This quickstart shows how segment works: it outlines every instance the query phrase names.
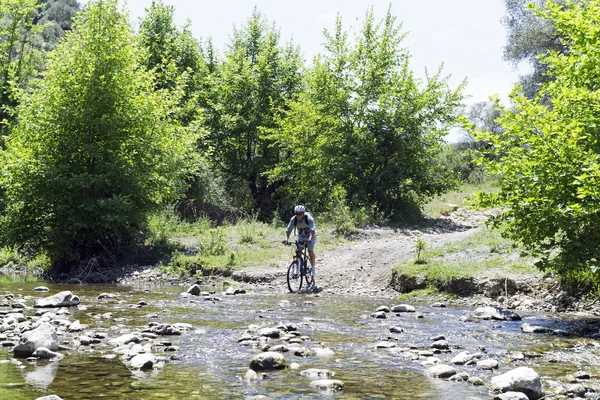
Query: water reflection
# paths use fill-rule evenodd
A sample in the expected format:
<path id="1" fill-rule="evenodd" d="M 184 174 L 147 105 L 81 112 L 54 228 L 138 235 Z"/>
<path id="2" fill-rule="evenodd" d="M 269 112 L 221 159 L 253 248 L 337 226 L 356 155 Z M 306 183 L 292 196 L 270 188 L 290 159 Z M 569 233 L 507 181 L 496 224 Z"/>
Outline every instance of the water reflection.
<path id="1" fill-rule="evenodd" d="M 57 362 L 47 362 L 39 361 L 38 363 L 32 366 L 31 365 L 21 370 L 25 382 L 39 389 L 47 389 L 52 384 L 56 377 L 59 366 Z"/>

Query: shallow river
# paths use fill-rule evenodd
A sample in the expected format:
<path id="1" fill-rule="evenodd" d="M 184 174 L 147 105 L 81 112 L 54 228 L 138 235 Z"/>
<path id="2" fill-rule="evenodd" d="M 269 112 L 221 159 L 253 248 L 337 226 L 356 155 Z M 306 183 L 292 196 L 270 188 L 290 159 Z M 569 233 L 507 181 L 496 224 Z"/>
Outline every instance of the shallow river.
<path id="1" fill-rule="evenodd" d="M 220 302 L 205 301 L 198 297 L 181 298 L 182 287 L 126 287 L 111 285 L 57 285 L 31 280 L 18 280 L 0 276 L 0 295 L 9 292 L 26 296 L 25 305 L 32 306 L 34 298 L 69 290 L 80 297 L 85 310 L 70 308 L 70 320 L 79 320 L 93 330 L 106 329 L 109 338 L 144 328 L 150 322 L 170 323 L 185 322 L 195 327 L 179 336 L 169 336 L 158 339 L 171 341 L 179 350 L 166 356 L 177 355 L 179 359 L 168 363 L 163 371 L 131 373 L 118 358 L 110 359 L 110 348 L 100 347 L 96 350 L 85 347 L 64 352 L 67 356 L 58 362 L 23 363 L 23 368 L 2 361 L 12 357 L 7 348 L 0 349 L 0 399 L 30 399 L 54 393 L 66 400 L 94 398 L 133 399 L 237 399 L 261 395 L 277 399 L 314 399 L 328 397 L 348 399 L 491 399 L 492 395 L 485 386 L 472 386 L 465 382 L 452 382 L 428 377 L 421 362 L 375 347 L 376 343 L 392 336 L 400 347 L 413 345 L 422 350 L 427 349 L 436 335 L 444 335 L 452 348 L 452 353 L 435 355 L 446 363 L 461 350 L 476 352 L 479 346 L 485 348 L 485 356 L 500 361 L 499 371 L 478 371 L 472 366 L 456 366 L 458 371 L 481 377 L 487 385 L 492 376 L 520 366 L 531 366 L 542 376 L 543 382 L 550 379 L 566 382 L 566 375 L 582 370 L 600 375 L 600 341 L 575 336 L 565 337 L 521 333 L 520 327 L 523 322 L 574 332 L 575 328 L 587 322 L 582 318 L 518 311 L 525 320 L 511 322 L 483 321 L 478 323 L 458 321 L 469 309 L 437 308 L 416 304 L 417 314 L 389 314 L 388 319 L 373 319 L 370 315 L 380 305 L 393 305 L 389 300 L 325 295 L 315 296 L 256 293 L 232 296 L 218 295 Z M 268 373 L 268 378 L 248 383 L 242 380 L 250 361 L 261 349 L 243 347 L 236 342 L 250 325 L 276 326 L 280 323 L 295 323 L 301 334 L 311 337 L 306 347 L 318 347 L 321 343 L 335 352 L 334 357 L 298 357 L 285 352 L 286 362 L 298 362 L 302 368 Z M 308 368 L 331 369 L 345 385 L 343 392 L 331 396 L 316 392 L 299 372 Z M 105 292 L 118 294 L 118 300 L 96 300 L 98 295 Z M 528 356 L 524 361 L 511 361 L 510 354 L 518 350 Z M 33 288 L 42 284 L 51 288 L 49 293 L 34 293 Z M 110 320 L 96 319 L 93 314 L 113 313 Z M 404 333 L 389 333 L 392 326 L 403 327 Z M 598 387 L 598 380 L 591 380 L 585 386 Z M 146 301 L 148 306 L 133 308 L 139 301 Z M 24 313 L 31 316 L 34 311 L 28 308 Z"/>

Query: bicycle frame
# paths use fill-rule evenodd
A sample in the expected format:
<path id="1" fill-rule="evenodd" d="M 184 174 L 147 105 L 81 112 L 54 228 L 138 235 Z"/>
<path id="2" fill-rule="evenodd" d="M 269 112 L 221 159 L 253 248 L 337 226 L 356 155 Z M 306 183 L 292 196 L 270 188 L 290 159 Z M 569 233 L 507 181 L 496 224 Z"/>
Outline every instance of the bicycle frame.
<path id="1" fill-rule="evenodd" d="M 295 245 L 296 247 L 292 262 L 288 268 L 287 277 L 288 289 L 293 293 L 302 290 L 303 281 L 306 282 L 306 288 L 309 289 L 313 283 L 313 279 L 308 269 L 308 263 L 309 259 L 308 254 L 308 242 L 296 241 L 294 242 L 283 242 L 286 244 L 291 245 Z"/>

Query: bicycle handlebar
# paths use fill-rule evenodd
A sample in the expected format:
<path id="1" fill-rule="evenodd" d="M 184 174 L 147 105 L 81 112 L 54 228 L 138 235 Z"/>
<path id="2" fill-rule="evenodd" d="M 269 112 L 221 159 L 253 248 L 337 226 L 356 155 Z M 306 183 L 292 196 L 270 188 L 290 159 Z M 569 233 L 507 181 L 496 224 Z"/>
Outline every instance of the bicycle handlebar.
<path id="1" fill-rule="evenodd" d="M 292 242 L 288 241 L 282 241 L 283 244 L 286 245 L 290 246 L 294 244 L 298 246 L 308 246 L 309 241 L 296 241 Z"/>

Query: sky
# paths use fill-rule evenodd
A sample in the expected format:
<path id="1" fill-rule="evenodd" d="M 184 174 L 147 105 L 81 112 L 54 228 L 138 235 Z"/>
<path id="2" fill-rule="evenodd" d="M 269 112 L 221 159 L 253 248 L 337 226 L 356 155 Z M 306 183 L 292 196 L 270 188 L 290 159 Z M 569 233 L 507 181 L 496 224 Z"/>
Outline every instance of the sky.
<path id="1" fill-rule="evenodd" d="M 346 0 L 315 0 L 293 1 L 271 0 L 223 0 L 217 1 L 163 0 L 164 4 L 174 6 L 174 17 L 177 24 L 182 25 L 190 21 L 193 35 L 200 40 L 211 37 L 216 47 L 222 52 L 234 27 L 243 25 L 251 15 L 255 6 L 269 21 L 273 21 L 280 30 L 283 44 L 291 39 L 299 45 L 308 64 L 316 54 L 322 51 L 323 29 L 333 29 L 336 14 L 341 14 L 344 27 L 355 32 L 359 30 L 366 11 L 372 7 L 377 20 L 382 19 L 390 5 L 392 13 L 402 25 L 402 31 L 407 34 L 404 44 L 411 55 L 411 68 L 418 77 L 424 77 L 426 69 L 433 73 L 443 64 L 444 73 L 450 75 L 449 83 L 455 88 L 466 78 L 468 82 L 465 92 L 468 96 L 466 104 L 483 101 L 496 94 L 506 101 L 511 90 L 518 79 L 519 72 L 509 63 L 503 60 L 503 49 L 506 39 L 506 31 L 501 22 L 505 12 L 504 0 L 374 0 L 368 1 Z M 140 17 L 145 16 L 145 9 L 150 6 L 152 0 L 121 0 L 137 28 Z"/>

